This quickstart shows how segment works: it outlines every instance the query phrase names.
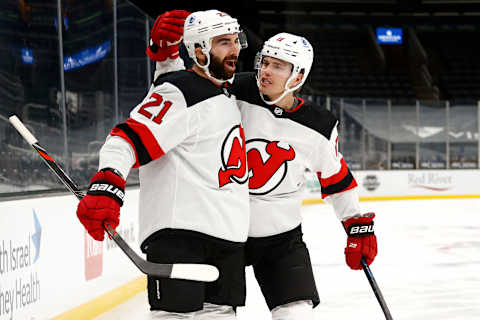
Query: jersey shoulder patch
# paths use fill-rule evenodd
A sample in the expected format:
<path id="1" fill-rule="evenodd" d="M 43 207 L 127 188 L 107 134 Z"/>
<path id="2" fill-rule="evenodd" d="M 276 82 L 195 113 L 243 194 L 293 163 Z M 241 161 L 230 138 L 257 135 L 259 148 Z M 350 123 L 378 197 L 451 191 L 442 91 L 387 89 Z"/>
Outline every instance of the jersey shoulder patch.
<path id="1" fill-rule="evenodd" d="M 317 132 L 322 135 L 330 141 L 331 135 L 333 130 L 337 124 L 338 120 L 331 112 L 324 107 L 318 105 L 314 105 L 306 101 L 298 110 L 292 113 L 288 114 L 288 118 Z"/>
<path id="2" fill-rule="evenodd" d="M 171 84 L 178 88 L 184 97 L 188 108 L 200 102 L 223 93 L 222 89 L 214 85 L 211 81 L 200 76 L 191 71 L 185 70 L 181 70 L 179 71 L 170 72 L 159 76 L 154 82 L 154 86 L 159 86 L 166 82 Z"/>

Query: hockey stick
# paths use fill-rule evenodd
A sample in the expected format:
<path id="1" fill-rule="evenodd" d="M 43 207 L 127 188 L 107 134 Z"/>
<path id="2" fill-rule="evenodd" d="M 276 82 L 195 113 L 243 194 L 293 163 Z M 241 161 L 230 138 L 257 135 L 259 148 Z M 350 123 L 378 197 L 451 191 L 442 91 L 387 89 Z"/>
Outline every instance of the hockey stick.
<path id="1" fill-rule="evenodd" d="M 214 266 L 206 264 L 184 264 L 180 263 L 166 264 L 158 264 L 147 261 L 141 258 L 110 225 L 104 223 L 104 229 L 119 247 L 137 267 L 142 273 L 152 276 L 163 278 L 169 278 L 208 282 L 215 281 L 219 275 L 218 269 Z M 45 149 L 39 145 L 38 141 L 33 135 L 15 115 L 8 118 L 10 122 L 22 136 L 38 153 L 47 165 L 63 183 L 69 191 L 73 193 L 80 201 L 85 195 L 71 179 L 56 163 L 51 156 L 49 156 Z"/>
<path id="2" fill-rule="evenodd" d="M 369 282 L 376 297 L 385 316 L 386 320 L 393 320 L 392 316 L 386 303 L 382 293 L 376 281 L 374 276 L 364 258 L 362 256 L 361 261 L 362 268 Z M 342 225 L 346 231 L 345 227 L 342 222 Z"/>
<path id="3" fill-rule="evenodd" d="M 362 267 L 365 274 L 379 303 L 382 310 L 387 320 L 393 320 L 392 316 L 387 305 L 380 289 L 368 265 L 363 257 L 362 256 L 361 261 Z"/>

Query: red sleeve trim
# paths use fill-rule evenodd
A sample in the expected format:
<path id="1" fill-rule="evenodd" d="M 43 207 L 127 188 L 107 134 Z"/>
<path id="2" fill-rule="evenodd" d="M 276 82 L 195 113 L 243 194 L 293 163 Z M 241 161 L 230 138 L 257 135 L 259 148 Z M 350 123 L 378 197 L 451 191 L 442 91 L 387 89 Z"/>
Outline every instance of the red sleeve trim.
<path id="1" fill-rule="evenodd" d="M 321 172 L 317 172 L 317 176 L 320 182 L 322 194 L 322 198 L 326 198 L 328 196 L 333 194 L 337 194 L 357 187 L 357 184 L 344 159 L 342 157 L 341 162 L 341 167 L 339 172 L 328 178 L 322 179 L 321 176 Z"/>
<path id="2" fill-rule="evenodd" d="M 152 160 L 158 159 L 165 154 L 163 150 L 158 143 L 156 139 L 153 135 L 149 128 L 143 124 L 133 119 L 130 118 L 126 120 L 126 124 L 134 131 L 135 131 L 140 138 L 144 147 L 146 148 Z"/>
<path id="3" fill-rule="evenodd" d="M 321 174 L 322 173 L 318 172 L 317 175 L 320 181 L 321 186 L 325 188 L 331 185 L 334 185 L 340 182 L 348 175 L 349 171 L 348 167 L 343 157 L 340 162 L 341 163 L 341 167 L 338 173 L 335 174 L 330 177 L 326 178 L 321 178 Z"/>
<path id="4" fill-rule="evenodd" d="M 136 162 L 134 168 L 148 163 L 151 161 L 159 158 L 165 154 L 150 130 L 147 126 L 133 119 L 129 118 L 126 122 L 118 125 L 109 133 L 113 136 L 119 136 L 126 140 L 131 145 L 135 152 Z"/>

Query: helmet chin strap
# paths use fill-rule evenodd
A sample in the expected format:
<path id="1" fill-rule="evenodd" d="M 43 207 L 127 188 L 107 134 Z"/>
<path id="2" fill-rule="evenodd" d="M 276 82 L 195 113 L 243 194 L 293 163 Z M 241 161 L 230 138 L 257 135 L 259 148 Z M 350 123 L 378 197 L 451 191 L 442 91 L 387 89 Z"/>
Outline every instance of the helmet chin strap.
<path id="1" fill-rule="evenodd" d="M 289 88 L 288 85 L 298 74 L 298 72 L 292 72 L 291 76 L 289 78 L 286 82 L 285 84 L 285 88 L 281 95 L 276 99 L 272 101 L 266 100 L 263 94 L 259 91 L 260 96 L 263 102 L 264 102 L 269 105 L 273 105 L 277 103 L 283 99 L 287 94 L 296 90 L 302 85 L 302 82 L 301 82 L 293 88 Z M 260 78 L 261 77 L 257 76 L 257 85 L 260 89 Z"/>
<path id="2" fill-rule="evenodd" d="M 198 61 L 196 57 L 196 55 L 193 59 L 196 65 L 202 69 L 203 71 L 207 76 L 209 78 L 216 83 L 220 85 L 221 85 L 226 82 L 228 82 L 232 84 L 234 79 L 234 75 L 230 78 L 226 80 L 216 78 L 212 76 L 209 69 L 210 61 L 210 52 L 207 53 L 206 54 L 202 48 L 202 51 L 206 57 L 207 61 L 206 65 L 201 65 Z"/>

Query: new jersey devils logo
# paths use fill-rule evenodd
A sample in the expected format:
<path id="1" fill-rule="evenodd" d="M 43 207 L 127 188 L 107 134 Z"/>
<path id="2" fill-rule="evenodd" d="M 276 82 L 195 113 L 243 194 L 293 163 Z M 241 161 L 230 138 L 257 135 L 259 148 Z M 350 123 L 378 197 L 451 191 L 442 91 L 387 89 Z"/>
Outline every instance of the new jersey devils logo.
<path id="1" fill-rule="evenodd" d="M 246 161 L 246 151 L 244 130 L 240 125 L 236 125 L 229 132 L 222 145 L 221 153 L 222 167 L 219 171 L 218 175 L 219 183 L 219 187 L 222 187 L 227 184 L 233 182 L 241 184 L 245 183 L 248 179 L 248 175 Z"/>
<path id="2" fill-rule="evenodd" d="M 287 162 L 293 160 L 295 157 L 295 151 L 289 144 L 287 148 L 280 146 L 278 141 L 270 141 L 262 139 L 253 139 L 247 141 L 248 149 L 247 155 L 249 171 L 250 171 L 249 186 L 250 194 L 259 195 L 263 195 L 268 193 L 275 189 L 282 182 L 286 175 L 288 167 Z"/>

